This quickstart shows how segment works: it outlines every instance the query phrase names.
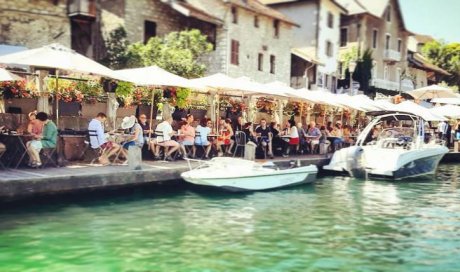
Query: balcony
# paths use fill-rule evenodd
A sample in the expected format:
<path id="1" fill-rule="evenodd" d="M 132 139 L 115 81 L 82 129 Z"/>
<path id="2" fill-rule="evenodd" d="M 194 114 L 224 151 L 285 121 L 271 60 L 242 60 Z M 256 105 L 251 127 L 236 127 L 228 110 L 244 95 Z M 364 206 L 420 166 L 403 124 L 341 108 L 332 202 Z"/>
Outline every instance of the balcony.
<path id="1" fill-rule="evenodd" d="M 376 88 L 388 90 L 399 91 L 399 82 L 392 81 L 381 79 L 377 79 L 377 78 L 371 80 L 371 86 L 373 86 Z M 401 90 L 404 92 L 414 90 L 414 88 L 413 83 L 409 80 L 402 80 L 401 83 Z"/>
<path id="2" fill-rule="evenodd" d="M 401 61 L 401 53 L 395 50 L 387 49 L 385 50 L 384 51 L 384 55 L 383 60 L 389 62 L 397 62 Z"/>
<path id="3" fill-rule="evenodd" d="M 86 17 L 95 18 L 97 14 L 96 1 L 94 0 L 69 0 L 68 5 L 68 16 L 71 17 Z"/>

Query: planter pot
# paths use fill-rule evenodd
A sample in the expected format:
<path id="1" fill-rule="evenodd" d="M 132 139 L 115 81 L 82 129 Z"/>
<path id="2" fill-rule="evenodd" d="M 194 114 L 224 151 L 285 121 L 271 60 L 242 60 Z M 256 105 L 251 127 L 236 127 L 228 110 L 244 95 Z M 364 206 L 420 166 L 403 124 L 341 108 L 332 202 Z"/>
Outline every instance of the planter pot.
<path id="1" fill-rule="evenodd" d="M 13 98 L 5 100 L 5 111 L 11 113 L 18 113 L 27 114 L 37 109 L 38 98 Z"/>
<path id="2" fill-rule="evenodd" d="M 82 105 L 82 117 L 87 118 L 94 118 L 99 112 L 106 113 L 107 109 L 107 103 L 105 102 L 88 103 L 84 102 Z"/>
<path id="3" fill-rule="evenodd" d="M 77 102 L 67 102 L 59 101 L 59 116 L 79 116 L 80 108 L 81 108 L 81 104 Z"/>

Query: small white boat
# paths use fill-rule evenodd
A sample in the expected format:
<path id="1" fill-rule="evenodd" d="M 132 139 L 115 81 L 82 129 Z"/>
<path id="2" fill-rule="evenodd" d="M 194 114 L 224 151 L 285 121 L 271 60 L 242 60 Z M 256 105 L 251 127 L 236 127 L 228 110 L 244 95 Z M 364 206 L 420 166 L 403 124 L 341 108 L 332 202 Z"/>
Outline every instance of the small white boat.
<path id="1" fill-rule="evenodd" d="M 298 166 L 293 161 L 290 166 L 282 170 L 276 165 L 270 162 L 264 164 L 242 159 L 234 158 L 217 157 L 209 161 L 200 161 L 201 164 L 196 168 L 181 174 L 181 177 L 188 182 L 193 184 L 216 187 L 230 191 L 242 191 L 265 190 L 313 182 L 316 178 L 318 170 L 315 165 L 302 166 Z"/>

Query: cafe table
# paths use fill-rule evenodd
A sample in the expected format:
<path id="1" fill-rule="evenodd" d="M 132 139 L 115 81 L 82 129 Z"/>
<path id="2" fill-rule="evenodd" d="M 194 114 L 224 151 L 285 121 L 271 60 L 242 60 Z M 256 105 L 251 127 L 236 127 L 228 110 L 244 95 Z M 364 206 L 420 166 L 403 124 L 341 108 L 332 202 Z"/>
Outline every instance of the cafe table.
<path id="1" fill-rule="evenodd" d="M 23 162 L 26 159 L 27 151 L 26 143 L 34 138 L 31 135 L 14 133 L 9 132 L 8 134 L 4 133 L 0 135 L 0 141 L 5 145 L 7 149 L 2 157 L 3 164 L 7 167 L 13 166 L 14 169 L 17 169 Z"/>

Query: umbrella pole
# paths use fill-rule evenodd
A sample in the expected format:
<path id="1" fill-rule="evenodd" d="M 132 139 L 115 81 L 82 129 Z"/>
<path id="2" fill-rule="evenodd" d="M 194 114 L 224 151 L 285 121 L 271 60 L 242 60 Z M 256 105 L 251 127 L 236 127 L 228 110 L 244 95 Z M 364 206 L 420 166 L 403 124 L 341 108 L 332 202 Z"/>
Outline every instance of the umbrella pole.
<path id="1" fill-rule="evenodd" d="M 55 85 L 55 119 L 56 125 L 59 129 L 59 106 L 58 89 L 59 71 L 60 70 L 56 69 L 56 75 L 55 80 L 56 78 Z"/>
<path id="2" fill-rule="evenodd" d="M 152 92 L 152 97 L 151 101 L 150 114 L 149 133 L 148 140 L 149 140 L 148 145 L 148 150 L 151 150 L 151 145 L 150 145 L 152 133 L 152 128 L 153 116 L 154 98 L 155 92 L 155 88 Z"/>

